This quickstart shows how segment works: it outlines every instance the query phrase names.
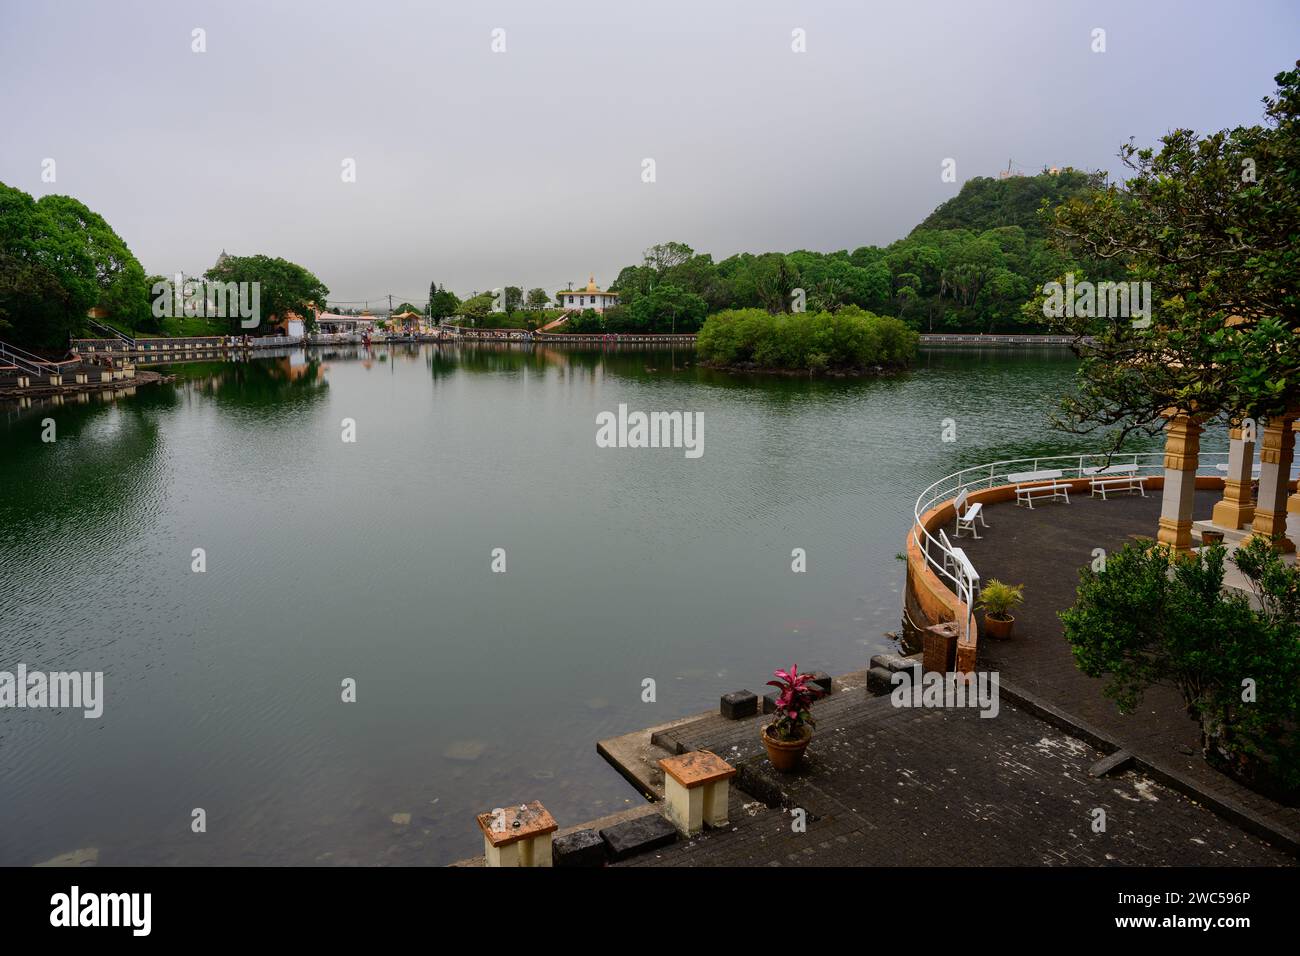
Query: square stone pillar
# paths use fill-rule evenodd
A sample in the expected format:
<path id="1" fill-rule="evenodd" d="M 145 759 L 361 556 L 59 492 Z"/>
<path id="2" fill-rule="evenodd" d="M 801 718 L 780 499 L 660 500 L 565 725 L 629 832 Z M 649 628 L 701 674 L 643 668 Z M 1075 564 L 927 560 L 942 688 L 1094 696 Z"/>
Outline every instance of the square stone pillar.
<path id="1" fill-rule="evenodd" d="M 1223 497 L 1214 507 L 1211 521 L 1216 525 L 1233 531 L 1251 523 L 1256 513 L 1252 487 L 1255 446 L 1253 427 L 1250 432 L 1252 439 L 1248 441 L 1243 438 L 1243 430 L 1239 427 L 1231 429 L 1228 467 Z M 1300 501 L 1296 508 L 1300 511 Z"/>
<path id="2" fill-rule="evenodd" d="M 1264 426 L 1261 447 L 1261 470 L 1258 500 L 1251 528 L 1251 538 L 1263 537 L 1273 542 L 1276 549 L 1282 552 L 1295 552 L 1295 544 L 1286 537 L 1287 499 L 1291 469 L 1294 456 L 1295 435 L 1292 419 L 1286 415 L 1268 421 Z"/>
<path id="3" fill-rule="evenodd" d="M 665 792 L 669 818 L 678 829 L 688 836 L 698 834 L 706 824 L 712 827 L 720 827 L 728 822 L 729 779 L 737 773 L 736 769 L 714 754 L 706 751 L 693 751 L 677 756 L 662 759 L 658 762 L 664 772 Z"/>
<path id="4" fill-rule="evenodd" d="M 1157 541 L 1177 551 L 1187 551 L 1191 549 L 1196 470 L 1198 465 L 1199 443 L 1202 427 L 1186 415 L 1180 414 L 1170 418 L 1166 426 L 1166 444 L 1164 460 L 1164 482 L 1162 503 Z"/>
<path id="5" fill-rule="evenodd" d="M 534 801 L 528 804 L 495 810 L 477 815 L 477 821 L 484 835 L 485 863 L 487 867 L 552 867 L 552 835 L 558 828 L 558 824 L 540 802 Z"/>
<path id="6" fill-rule="evenodd" d="M 959 637 L 959 625 L 954 622 L 942 622 L 926 628 L 923 635 L 923 652 L 922 667 L 925 672 L 947 673 L 953 670 L 956 648 Z"/>

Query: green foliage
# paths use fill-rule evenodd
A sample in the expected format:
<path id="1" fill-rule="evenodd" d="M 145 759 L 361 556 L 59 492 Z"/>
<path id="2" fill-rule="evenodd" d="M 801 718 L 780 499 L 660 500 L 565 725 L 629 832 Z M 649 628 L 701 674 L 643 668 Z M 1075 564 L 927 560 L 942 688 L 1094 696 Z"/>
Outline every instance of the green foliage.
<path id="1" fill-rule="evenodd" d="M 1045 206 L 1051 208 L 1076 197 L 1085 197 L 1104 187 L 1104 174 L 1079 171 L 1068 167 L 1055 174 L 1046 173 L 1033 176 L 1013 176 L 1003 179 L 976 177 L 963 183 L 958 195 L 942 204 L 915 228 L 913 233 L 936 230 L 965 229 L 981 232 L 1008 227 L 1018 228 L 1028 239 L 1046 239 L 1046 225 L 1039 212 Z"/>
<path id="2" fill-rule="evenodd" d="M 977 606 L 985 611 L 988 616 L 1000 620 L 1009 620 L 1012 611 L 1023 602 L 1024 585 L 1009 585 L 997 579 L 990 579 L 981 588 Z"/>
<path id="3" fill-rule="evenodd" d="M 475 320 L 476 324 L 487 317 L 493 311 L 494 297 L 490 291 L 474 295 L 460 303 L 456 310 L 455 315 L 471 320 Z"/>
<path id="4" fill-rule="evenodd" d="M 1125 145 L 1120 156 L 1133 175 L 1120 186 L 1062 204 L 1052 217 L 1052 237 L 1065 256 L 1080 253 L 1127 263 L 1129 280 L 1150 282 L 1152 311 L 1148 327 L 1134 327 L 1128 318 L 1065 316 L 1053 321 L 1053 330 L 1078 337 L 1079 391 L 1065 400 L 1060 425 L 1081 434 L 1108 427 L 1117 448 L 1130 433 L 1159 432 L 1169 409 L 1208 418 L 1225 413 L 1230 419 L 1274 417 L 1300 402 L 1300 293 L 1300 96 L 1300 69 L 1277 74 L 1277 94 L 1264 100 L 1266 124 L 1225 130 L 1203 136 L 1181 128 L 1163 136 L 1159 150 Z M 1044 296 L 1026 308 L 1041 316 Z"/>
<path id="5" fill-rule="evenodd" d="M 458 314 L 461 303 L 455 294 L 444 289 L 440 286 L 435 289 L 431 282 L 430 291 L 430 299 L 426 310 L 430 318 L 439 321 Z"/>
<path id="6" fill-rule="evenodd" d="M 484 329 L 520 329 L 533 330 L 547 323 L 560 314 L 560 310 L 545 310 L 539 311 L 521 309 L 513 312 L 489 312 L 474 315 L 472 323 L 470 317 L 454 320 L 454 325 Z M 567 324 L 556 331 L 571 331 Z"/>
<path id="7" fill-rule="evenodd" d="M 1067 170 L 1057 175 L 973 180 L 905 238 L 884 248 L 865 246 L 852 251 L 738 254 L 718 262 L 677 241 L 648 248 L 640 265 L 624 267 L 612 287 L 622 295 L 619 314 L 609 316 L 606 326 L 625 321 L 629 330 L 668 331 L 661 317 L 674 314 L 660 299 L 639 310 L 642 301 L 667 287 L 703 299 L 706 315 L 728 309 L 761 308 L 771 313 L 792 312 L 798 289 L 802 291 L 809 312 L 835 312 L 850 306 L 877 313 L 897 315 L 916 329 L 955 331 L 1029 331 L 1045 328 L 1044 319 L 1021 313 L 1022 306 L 1042 285 L 1072 266 L 1072 261 L 1048 243 L 1038 209 L 1091 193 L 1102 185 L 1100 176 Z M 1118 265 L 1088 262 L 1100 276 L 1118 272 Z"/>
<path id="8" fill-rule="evenodd" d="M 902 367 L 914 360 L 919 336 L 897 318 L 872 314 L 850 306 L 836 313 L 823 312 L 774 315 L 760 309 L 729 310 L 709 317 L 698 335 L 697 350 L 702 362 L 723 367 L 756 367 L 764 369 L 819 372 L 824 371 L 855 371 L 874 366 Z"/>
<path id="9" fill-rule="evenodd" d="M 1267 781 L 1291 792 L 1300 786 L 1300 741 L 1295 722 L 1300 709 L 1300 570 L 1286 566 L 1265 540 L 1255 538 L 1235 553 L 1234 562 L 1255 591 L 1257 610 L 1243 592 L 1223 589 L 1226 550 L 1220 545 L 1177 558 L 1166 548 L 1131 543 L 1108 558 L 1103 571 L 1083 568 L 1075 606 L 1059 613 L 1077 665 L 1086 675 L 1107 678 L 1105 691 L 1126 714 L 1134 710 L 1148 687 L 1162 683 L 1178 688 L 1189 714 L 1201 723 L 1202 745 L 1208 759 L 1251 782 Z M 1243 700 L 1246 680 L 1254 681 L 1254 699 Z"/>
<path id="10" fill-rule="evenodd" d="M 29 194 L 0 183 L 0 328 L 18 344 L 36 348 L 55 349 L 66 345 L 68 337 L 84 330 L 86 311 L 95 306 L 107 309 L 130 328 L 141 326 L 150 319 L 150 300 L 144 270 L 124 242 L 100 216 L 72 197 L 50 195 L 34 201 Z"/>
<path id="11" fill-rule="evenodd" d="M 255 331 L 242 328 L 239 316 L 234 313 L 226 322 L 235 334 L 267 334 L 273 320 L 284 321 L 290 312 L 305 319 L 309 327 L 313 320 L 313 305 L 323 306 L 327 299 L 329 290 L 317 277 L 301 266 L 278 257 L 274 258 L 262 255 L 239 257 L 229 256 L 220 264 L 208 270 L 204 277 L 213 282 L 259 283 L 260 310 L 259 325 Z"/>
<path id="12" fill-rule="evenodd" d="M 551 296 L 545 289 L 539 288 L 532 288 L 527 294 L 525 301 L 527 308 L 534 311 L 540 311 L 545 310 L 551 301 Z"/>
<path id="13" fill-rule="evenodd" d="M 605 318 L 593 309 L 585 309 L 581 313 L 571 316 L 558 331 L 577 334 L 597 334 L 609 332 L 605 325 Z"/>

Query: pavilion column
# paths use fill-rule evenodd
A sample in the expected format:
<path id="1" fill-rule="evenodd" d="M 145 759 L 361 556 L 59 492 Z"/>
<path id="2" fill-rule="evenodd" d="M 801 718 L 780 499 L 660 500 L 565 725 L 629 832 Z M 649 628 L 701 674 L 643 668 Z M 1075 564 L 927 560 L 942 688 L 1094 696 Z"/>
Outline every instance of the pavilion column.
<path id="1" fill-rule="evenodd" d="M 1200 436 L 1203 430 L 1201 425 L 1182 413 L 1171 418 L 1166 425 L 1166 444 L 1164 460 L 1164 478 L 1162 503 L 1157 542 L 1179 551 L 1191 550 L 1196 471 L 1198 464 Z"/>
<path id="2" fill-rule="evenodd" d="M 1236 530 L 1250 523 L 1255 516 L 1255 505 L 1252 492 L 1255 443 L 1251 429 L 1251 440 L 1245 440 L 1243 428 L 1233 428 L 1230 433 L 1230 444 L 1227 476 L 1225 480 L 1223 497 L 1214 507 L 1212 520 L 1215 525 L 1229 529 Z M 1300 501 L 1296 506 L 1300 510 Z"/>
<path id="3" fill-rule="evenodd" d="M 1264 425 L 1261 447 L 1261 468 L 1258 501 L 1251 529 L 1251 537 L 1264 537 L 1274 542 L 1278 551 L 1285 552 L 1295 551 L 1295 545 L 1286 536 L 1287 498 L 1290 474 L 1294 455 L 1295 433 L 1293 429 L 1293 419 L 1289 416 L 1281 416 L 1270 420 Z"/>

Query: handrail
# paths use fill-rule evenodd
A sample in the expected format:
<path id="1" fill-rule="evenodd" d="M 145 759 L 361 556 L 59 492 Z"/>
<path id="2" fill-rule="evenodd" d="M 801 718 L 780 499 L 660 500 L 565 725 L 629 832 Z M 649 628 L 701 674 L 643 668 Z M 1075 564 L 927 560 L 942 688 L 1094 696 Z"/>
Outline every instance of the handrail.
<path id="1" fill-rule="evenodd" d="M 134 349 L 136 345 L 136 340 L 117 329 L 111 326 L 98 322 L 93 319 L 88 317 L 86 320 L 87 324 L 103 332 L 109 333 L 111 337 L 115 338 L 128 344 Z"/>
<path id="2" fill-rule="evenodd" d="M 0 358 L 4 358 L 15 366 L 30 374 L 44 375 L 59 371 L 59 363 L 41 358 L 20 348 L 0 342 Z"/>
<path id="3" fill-rule="evenodd" d="M 922 491 L 915 504 L 912 537 L 927 564 L 939 575 L 951 582 L 951 590 L 967 607 L 967 620 L 958 624 L 968 638 L 973 614 L 973 583 L 967 579 L 956 556 L 922 525 L 922 516 L 942 503 L 955 498 L 964 490 L 973 491 L 1014 483 L 1007 479 L 1012 474 L 1053 470 L 1062 472 L 1061 481 L 1091 478 L 1090 469 L 1116 465 L 1133 465 L 1136 473 L 1162 473 L 1164 469 L 1164 452 L 1118 454 L 1088 453 L 1005 460 L 972 466 L 941 478 Z M 1226 452 L 1202 452 L 1198 455 L 1197 473 L 1220 474 L 1213 465 L 1228 458 Z M 931 551 L 938 551 L 938 560 Z M 955 570 L 949 573 L 949 564 Z"/>

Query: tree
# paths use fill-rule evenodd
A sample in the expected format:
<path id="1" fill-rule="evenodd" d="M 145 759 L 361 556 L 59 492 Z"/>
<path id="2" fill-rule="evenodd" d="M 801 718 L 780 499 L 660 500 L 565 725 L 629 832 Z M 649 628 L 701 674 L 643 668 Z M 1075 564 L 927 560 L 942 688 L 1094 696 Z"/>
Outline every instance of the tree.
<path id="1" fill-rule="evenodd" d="M 392 311 L 394 315 L 410 312 L 418 314 L 422 314 L 423 310 L 408 302 L 403 302 Z"/>
<path id="2" fill-rule="evenodd" d="M 321 305 L 326 302 L 329 290 L 316 276 L 303 267 L 278 257 L 274 258 L 263 255 L 229 258 L 205 272 L 205 278 L 213 282 L 257 283 L 260 309 L 259 325 L 268 324 L 271 318 L 282 321 L 291 313 L 301 316 L 309 326 L 314 322 L 313 306 Z M 230 319 L 232 331 L 243 330 L 240 317 L 235 313 Z"/>
<path id="3" fill-rule="evenodd" d="M 547 307 L 551 300 L 550 296 L 543 288 L 532 288 L 527 295 L 527 304 L 529 308 L 534 311 L 542 311 Z"/>
<path id="4" fill-rule="evenodd" d="M 693 256 L 694 252 L 689 245 L 679 242 L 668 242 L 655 245 L 645 250 L 643 256 L 644 264 L 661 275 L 669 269 L 685 262 Z"/>
<path id="5" fill-rule="evenodd" d="M 38 263 L 21 259 L 7 250 L 0 250 L 0 332 L 22 344 L 34 347 L 55 346 L 81 326 L 77 324 L 66 324 L 68 319 L 84 314 L 77 304 L 72 293 L 60 282 L 56 273 Z"/>
<path id="6" fill-rule="evenodd" d="M 616 331 L 667 332 L 694 332 L 701 326 L 707 314 L 707 303 L 700 297 L 670 284 L 661 284 L 645 295 L 637 297 L 625 311 L 631 328 L 624 329 L 610 326 Z"/>
<path id="7" fill-rule="evenodd" d="M 84 329 L 86 312 L 96 306 L 110 310 L 119 321 L 133 328 L 149 319 L 149 295 L 144 270 L 126 245 L 101 216 L 70 196 L 49 195 L 37 200 L 19 190 L 0 183 L 0 315 L 9 333 L 21 344 L 41 349 L 65 346 L 68 338 Z"/>
<path id="8" fill-rule="evenodd" d="M 1105 691 L 1125 714 L 1134 710 L 1149 687 L 1164 684 L 1178 689 L 1189 716 L 1200 722 L 1202 750 L 1212 763 L 1254 785 L 1279 788 L 1295 795 L 1300 783 L 1300 741 L 1294 718 L 1300 711 L 1300 571 L 1285 565 L 1266 540 L 1255 538 L 1235 551 L 1233 560 L 1253 589 L 1257 608 L 1242 592 L 1224 588 L 1225 549 L 1221 545 L 1184 555 L 1134 542 L 1108 557 L 1103 570 L 1082 569 L 1076 604 L 1060 614 L 1077 665 L 1086 675 L 1106 678 Z"/>
<path id="9" fill-rule="evenodd" d="M 1206 418 L 1225 413 L 1230 420 L 1272 418 L 1300 401 L 1300 291 L 1295 280 L 1300 268 L 1300 69 L 1277 74 L 1277 95 L 1264 98 L 1266 124 L 1220 131 L 1203 137 L 1182 128 L 1162 137 L 1160 150 L 1124 145 L 1119 156 L 1133 174 L 1124 184 L 1059 206 L 1052 220 L 1052 237 L 1067 254 L 1126 264 L 1129 280 L 1150 283 L 1150 321 L 1092 314 L 1055 317 L 1053 329 L 1075 336 L 1079 357 L 1078 392 L 1065 400 L 1058 425 L 1079 434 L 1110 427 L 1115 448 L 1132 432 L 1155 434 L 1172 411 Z M 1026 311 L 1054 305 L 1047 289 Z"/>
<path id="10" fill-rule="evenodd" d="M 471 319 L 480 320 L 488 315 L 493 310 L 494 296 L 490 291 L 472 296 L 459 304 L 456 314 Z"/>
<path id="11" fill-rule="evenodd" d="M 437 291 L 431 291 L 431 296 L 427 311 L 430 318 L 440 321 L 456 314 L 461 301 L 454 294 L 438 286 Z"/>

